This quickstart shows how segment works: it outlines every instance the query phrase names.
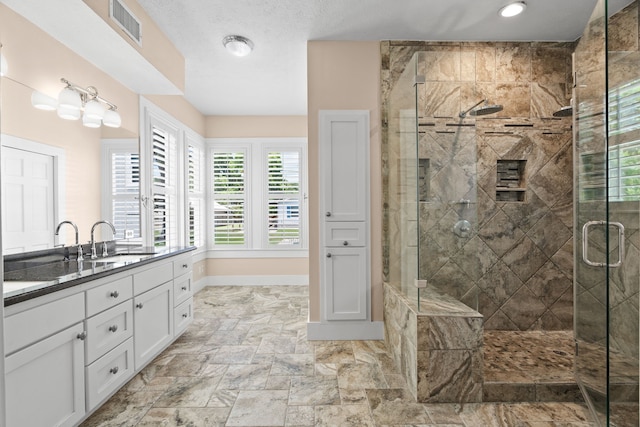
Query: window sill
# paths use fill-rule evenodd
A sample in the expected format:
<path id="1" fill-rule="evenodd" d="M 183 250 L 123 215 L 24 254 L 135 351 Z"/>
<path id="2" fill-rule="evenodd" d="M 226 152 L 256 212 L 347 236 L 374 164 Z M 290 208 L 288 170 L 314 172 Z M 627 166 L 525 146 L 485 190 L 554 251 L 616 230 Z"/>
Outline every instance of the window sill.
<path id="1" fill-rule="evenodd" d="M 275 250 L 235 249 L 236 250 L 214 249 L 209 249 L 206 253 L 206 258 L 309 258 L 308 250 L 304 249 L 288 250 L 283 249 Z"/>

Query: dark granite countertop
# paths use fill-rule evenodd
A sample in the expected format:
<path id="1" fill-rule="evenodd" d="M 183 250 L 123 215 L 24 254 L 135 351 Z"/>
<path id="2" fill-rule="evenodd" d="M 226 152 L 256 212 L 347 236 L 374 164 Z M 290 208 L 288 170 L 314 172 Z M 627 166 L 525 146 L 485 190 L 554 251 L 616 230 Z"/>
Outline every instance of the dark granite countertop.
<path id="1" fill-rule="evenodd" d="M 17 255 L 12 255 L 5 257 L 4 266 L 5 270 L 3 287 L 4 305 L 8 306 L 34 298 L 137 267 L 165 258 L 195 250 L 195 247 L 177 247 L 163 248 L 132 246 L 118 246 L 111 243 L 108 258 L 91 260 L 90 255 L 85 252 L 85 261 L 76 261 L 75 253 L 69 254 L 69 248 L 62 248 Z"/>

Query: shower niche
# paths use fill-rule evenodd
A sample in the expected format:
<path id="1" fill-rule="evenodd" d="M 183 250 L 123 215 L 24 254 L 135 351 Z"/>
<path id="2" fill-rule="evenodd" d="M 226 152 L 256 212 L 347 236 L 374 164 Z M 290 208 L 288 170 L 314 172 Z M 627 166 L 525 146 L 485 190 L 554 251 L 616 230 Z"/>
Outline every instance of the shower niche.
<path id="1" fill-rule="evenodd" d="M 526 160 L 497 160 L 496 200 L 500 202 L 525 202 L 526 184 L 524 179 L 525 173 Z"/>

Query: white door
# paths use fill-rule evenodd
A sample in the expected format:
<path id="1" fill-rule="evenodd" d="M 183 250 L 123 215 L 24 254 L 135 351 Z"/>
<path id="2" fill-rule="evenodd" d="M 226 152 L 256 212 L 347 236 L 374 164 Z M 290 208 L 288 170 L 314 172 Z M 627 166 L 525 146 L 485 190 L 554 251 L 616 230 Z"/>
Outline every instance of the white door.
<path id="1" fill-rule="evenodd" d="M 54 160 L 53 156 L 2 146 L 2 204 L 4 211 L 2 216 L 3 222 L 3 254 L 9 254 L 44 249 L 53 247 L 54 243 L 55 222 L 54 203 Z"/>

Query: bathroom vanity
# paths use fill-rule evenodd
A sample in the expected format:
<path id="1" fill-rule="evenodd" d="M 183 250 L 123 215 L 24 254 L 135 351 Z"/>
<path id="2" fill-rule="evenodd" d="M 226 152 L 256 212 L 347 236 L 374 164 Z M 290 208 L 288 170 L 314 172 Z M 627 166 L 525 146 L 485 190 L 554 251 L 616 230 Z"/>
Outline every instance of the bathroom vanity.
<path id="1" fill-rule="evenodd" d="M 192 275 L 191 247 L 159 250 L 138 248 L 107 257 L 81 261 L 60 260 L 34 265 L 27 260 L 22 268 L 11 267 L 5 274 L 5 348 L 7 412 L 7 426 L 75 426 L 90 414 L 183 333 L 193 318 Z"/>

